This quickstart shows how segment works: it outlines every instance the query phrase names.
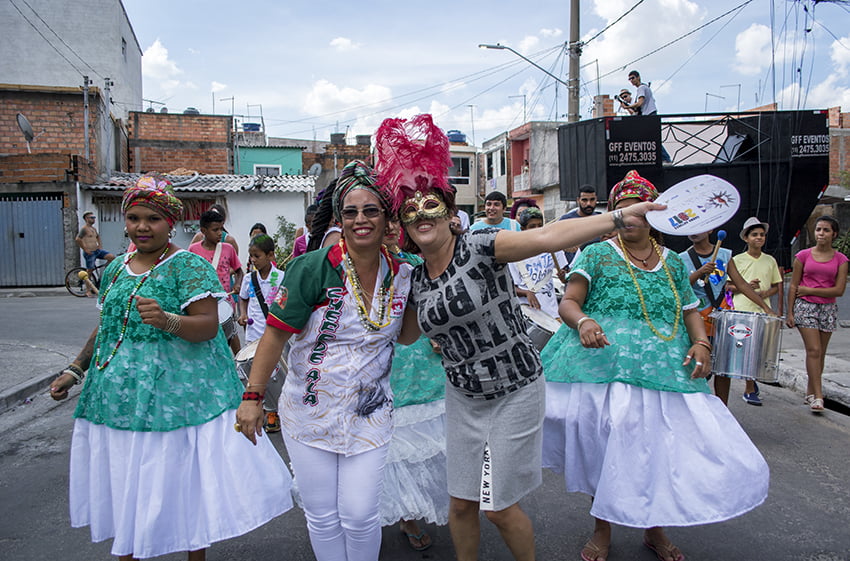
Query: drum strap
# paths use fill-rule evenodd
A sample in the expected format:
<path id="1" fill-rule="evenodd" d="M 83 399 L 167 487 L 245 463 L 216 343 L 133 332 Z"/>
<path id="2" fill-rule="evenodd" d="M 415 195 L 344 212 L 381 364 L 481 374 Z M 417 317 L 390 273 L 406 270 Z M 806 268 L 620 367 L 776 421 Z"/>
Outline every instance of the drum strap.
<path id="1" fill-rule="evenodd" d="M 705 290 L 706 296 L 714 309 L 719 309 L 724 299 L 725 293 L 723 289 L 716 297 L 710 286 L 706 283 Z M 703 265 L 699 256 L 693 247 L 688 249 L 688 253 L 694 265 L 695 270 L 700 268 Z"/>
<path id="2" fill-rule="evenodd" d="M 251 279 L 255 294 L 262 310 L 264 317 L 267 318 L 269 311 L 268 305 L 265 301 L 260 285 L 257 271 L 255 269 L 251 274 Z"/>

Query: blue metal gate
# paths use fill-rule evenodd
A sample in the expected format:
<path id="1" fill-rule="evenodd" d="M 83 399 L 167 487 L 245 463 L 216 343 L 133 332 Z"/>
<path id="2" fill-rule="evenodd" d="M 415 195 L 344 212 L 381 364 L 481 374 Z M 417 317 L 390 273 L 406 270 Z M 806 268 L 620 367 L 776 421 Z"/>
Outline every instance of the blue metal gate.
<path id="1" fill-rule="evenodd" d="M 43 195 L 0 195 L 0 286 L 61 286 L 64 282 L 64 238 L 63 231 L 62 194 L 47 194 Z"/>

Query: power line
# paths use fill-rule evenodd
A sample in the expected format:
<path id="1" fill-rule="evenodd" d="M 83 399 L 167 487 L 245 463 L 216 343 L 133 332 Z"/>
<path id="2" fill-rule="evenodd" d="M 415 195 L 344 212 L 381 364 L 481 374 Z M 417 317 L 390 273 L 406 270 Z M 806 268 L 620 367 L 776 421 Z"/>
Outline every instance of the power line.
<path id="1" fill-rule="evenodd" d="M 640 57 L 634 60 L 614 69 L 611 71 L 600 76 L 597 80 L 600 80 L 615 73 L 623 71 L 626 68 L 672 45 L 697 32 L 733 12 L 745 6 L 754 0 L 746 0 L 746 1 L 733 8 L 702 25 L 667 43 Z"/>
<path id="2" fill-rule="evenodd" d="M 614 21 L 601 30 L 588 40 L 583 42 L 583 45 L 586 45 L 601 35 L 610 28 L 621 20 L 635 9 L 646 0 L 639 0 L 637 3 L 619 17 Z"/>
<path id="3" fill-rule="evenodd" d="M 78 54 L 74 50 L 71 46 L 66 43 L 58 34 L 36 11 L 26 0 L 19 0 L 24 3 L 43 24 L 49 30 L 56 36 L 62 44 L 96 75 L 102 79 L 104 78 Z"/>
<path id="4" fill-rule="evenodd" d="M 44 39 L 46 43 L 50 46 L 78 73 L 82 75 L 86 73 L 85 72 L 76 67 L 52 42 L 34 25 L 34 23 L 29 20 L 12 0 L 10 0 L 10 3 L 26 22 Z"/>

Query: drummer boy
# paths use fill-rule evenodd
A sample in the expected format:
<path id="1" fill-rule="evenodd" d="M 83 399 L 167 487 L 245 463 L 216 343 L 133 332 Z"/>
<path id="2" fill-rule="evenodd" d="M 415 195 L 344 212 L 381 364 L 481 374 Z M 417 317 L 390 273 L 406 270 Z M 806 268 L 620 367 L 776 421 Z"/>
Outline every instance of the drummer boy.
<path id="1" fill-rule="evenodd" d="M 714 329 L 713 322 L 709 315 L 713 310 L 723 308 L 731 307 L 722 303 L 726 296 L 727 281 L 732 281 L 741 287 L 740 292 L 745 294 L 763 310 L 767 313 L 774 315 L 770 308 L 765 302 L 740 275 L 731 256 L 731 250 L 721 247 L 718 252 L 716 258 L 712 261 L 715 245 L 710 240 L 713 229 L 703 233 L 687 236 L 693 245 L 680 255 L 689 273 L 689 280 L 695 293 L 699 300 L 700 312 L 706 322 L 706 330 L 709 335 L 709 339 L 713 341 Z M 714 376 L 715 395 L 727 405 L 731 379 L 725 376 Z"/>
<path id="2" fill-rule="evenodd" d="M 215 211 L 206 211 L 200 217 L 199 223 L 201 232 L 204 236 L 202 241 L 191 244 L 188 250 L 201 256 L 213 265 L 224 290 L 238 302 L 238 292 L 241 287 L 243 276 L 243 269 L 236 251 L 230 243 L 222 243 L 223 217 Z M 237 333 L 230 338 L 229 343 L 234 355 L 239 351 L 241 344 Z M 236 279 L 231 287 L 231 275 Z"/>
<path id="3" fill-rule="evenodd" d="M 750 217 L 745 222 L 740 234 L 741 239 L 747 243 L 747 251 L 734 256 L 733 262 L 743 278 L 756 293 L 760 295 L 769 307 L 771 297 L 778 294 L 779 310 L 779 315 L 782 315 L 784 301 L 783 297 L 782 278 L 779 268 L 775 259 L 762 251 L 766 238 L 769 225 L 761 221 L 756 217 Z M 735 283 L 729 282 L 726 287 L 733 295 L 734 309 L 738 311 L 753 312 L 762 312 L 761 308 L 739 291 Z M 742 397 L 748 404 L 762 406 L 759 394 L 758 387 L 754 380 L 747 379 L 745 392 Z"/>

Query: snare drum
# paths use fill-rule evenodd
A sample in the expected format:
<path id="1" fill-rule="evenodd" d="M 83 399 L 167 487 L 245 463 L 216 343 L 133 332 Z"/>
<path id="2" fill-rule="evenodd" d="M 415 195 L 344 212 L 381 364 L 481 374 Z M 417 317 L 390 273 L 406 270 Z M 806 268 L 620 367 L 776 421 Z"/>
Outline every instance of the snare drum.
<path id="1" fill-rule="evenodd" d="M 778 360 L 782 318 L 760 313 L 726 310 L 718 310 L 711 314 L 715 321 L 716 330 L 714 339 L 712 357 L 712 372 L 716 375 L 758 380 L 766 382 L 776 382 L 778 378 Z"/>
<path id="2" fill-rule="evenodd" d="M 218 313 L 219 323 L 225 335 L 226 339 L 230 340 L 236 333 L 236 325 L 234 308 L 230 302 L 229 298 L 225 298 L 218 301 Z"/>
<path id="3" fill-rule="evenodd" d="M 531 339 L 533 344 L 538 350 L 542 350 L 554 333 L 559 329 L 561 322 L 542 311 L 534 308 L 526 304 L 521 304 L 521 310 L 527 321 L 527 333 Z"/>
<path id="4" fill-rule="evenodd" d="M 247 382 L 250 375 L 253 360 L 260 340 L 258 339 L 242 347 L 235 357 L 235 363 L 237 372 L 241 380 Z M 278 375 L 282 372 L 285 374 L 287 366 L 283 355 L 282 354 L 272 373 L 271 380 L 277 380 Z M 288 344 L 284 351 L 288 350 Z"/>

